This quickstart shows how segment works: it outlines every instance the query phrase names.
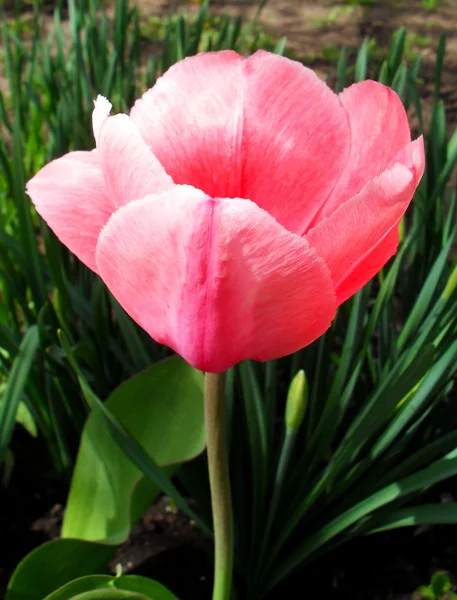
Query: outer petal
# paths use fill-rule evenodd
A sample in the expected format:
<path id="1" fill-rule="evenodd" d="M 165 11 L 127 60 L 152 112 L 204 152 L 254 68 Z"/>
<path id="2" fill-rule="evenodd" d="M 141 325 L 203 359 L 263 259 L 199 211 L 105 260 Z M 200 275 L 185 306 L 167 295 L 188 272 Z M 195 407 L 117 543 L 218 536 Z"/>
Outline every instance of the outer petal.
<path id="1" fill-rule="evenodd" d="M 188 184 L 200 189 L 212 197 L 233 197 L 248 198 L 271 214 L 288 229 L 301 234 L 329 195 L 346 162 L 349 145 L 347 117 L 338 97 L 311 71 L 297 62 L 261 51 L 246 59 L 231 51 L 203 54 L 183 60 L 175 65 L 136 103 L 131 112 L 132 119 L 138 126 L 146 142 L 175 183 Z"/>
<path id="2" fill-rule="evenodd" d="M 61 241 L 83 262 L 90 268 L 97 272 L 95 261 L 95 249 L 100 231 L 108 220 L 114 208 L 109 199 L 103 174 L 100 167 L 97 152 L 81 152 L 68 153 L 43 167 L 27 184 L 27 192 L 34 203 L 37 211 L 43 218 Z"/>
<path id="3" fill-rule="evenodd" d="M 158 193 L 173 186 L 173 181 L 144 142 L 138 129 L 128 116 L 120 114 L 106 119 L 100 127 L 97 143 L 102 167 L 110 197 L 114 205 L 118 207 L 151 193 Z M 98 109 L 94 109 L 94 116 Z"/>
<path id="4" fill-rule="evenodd" d="M 424 158 L 423 139 L 419 138 L 398 154 L 403 159 L 405 164 L 397 163 L 381 175 L 369 182 L 360 193 L 340 206 L 330 217 L 323 220 L 305 236 L 308 241 L 325 261 L 331 270 L 336 292 L 338 305 L 342 303 L 364 285 L 376 274 L 395 252 L 398 242 L 397 227 L 410 202 L 424 169 Z"/>
<path id="5" fill-rule="evenodd" d="M 335 299 L 330 274 L 325 264 L 305 240 L 287 231 L 265 212 L 248 200 L 234 199 L 211 199 L 202 192 L 188 186 L 177 186 L 173 190 L 150 196 L 120 208 L 112 217 L 101 234 L 97 250 L 97 264 L 101 275 L 111 291 L 132 317 L 157 341 L 170 346 L 194 366 L 204 371 L 221 372 L 241 360 L 249 358 L 266 360 L 288 354 L 312 342 L 328 328 L 335 314 Z"/>
<path id="6" fill-rule="evenodd" d="M 108 99 L 100 95 L 99 94 L 97 98 L 94 102 L 94 109 L 92 115 L 92 124 L 94 137 L 98 145 L 101 130 L 103 125 L 109 117 L 112 106 Z"/>
<path id="7" fill-rule="evenodd" d="M 345 201 L 359 193 L 369 181 L 380 174 L 392 165 L 396 156 L 410 141 L 410 130 L 406 113 L 402 103 L 397 94 L 388 87 L 373 81 L 362 81 L 344 90 L 340 95 L 341 103 L 347 113 L 350 130 L 350 152 L 345 170 L 314 224 L 321 218 L 328 216 Z"/>

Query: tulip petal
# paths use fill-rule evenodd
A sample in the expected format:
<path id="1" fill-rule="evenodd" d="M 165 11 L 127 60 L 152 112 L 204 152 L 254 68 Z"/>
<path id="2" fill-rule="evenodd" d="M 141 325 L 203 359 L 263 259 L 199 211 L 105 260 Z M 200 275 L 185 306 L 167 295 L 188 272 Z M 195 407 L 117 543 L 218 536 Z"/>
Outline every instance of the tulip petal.
<path id="1" fill-rule="evenodd" d="M 231 50 L 226 52 L 202 54 L 184 60 L 171 67 L 133 107 L 130 117 L 138 126 L 146 142 L 175 183 L 192 185 L 213 197 L 231 197 L 248 198 L 275 217 L 278 222 L 291 231 L 301 234 L 330 194 L 346 163 L 349 146 L 347 115 L 337 96 L 313 72 L 297 62 L 259 50 L 246 60 Z"/>
<path id="2" fill-rule="evenodd" d="M 361 288 L 382 268 L 395 252 L 398 242 L 398 225 L 410 202 L 424 169 L 424 152 L 422 137 L 410 144 L 397 155 L 404 160 L 404 164 L 397 162 L 389 169 L 368 183 L 360 193 L 343 204 L 329 217 L 324 219 L 314 228 L 304 236 L 324 260 L 330 269 L 335 287 L 338 305 L 343 302 Z"/>
<path id="3" fill-rule="evenodd" d="M 94 137 L 98 145 L 101 130 L 103 125 L 109 117 L 112 106 L 108 99 L 100 95 L 99 94 L 97 98 L 94 102 L 94 109 L 92 115 L 92 124 Z"/>
<path id="4" fill-rule="evenodd" d="M 396 156 L 410 141 L 410 130 L 406 113 L 402 103 L 397 94 L 389 88 L 379 83 L 367 80 L 353 85 L 343 91 L 339 96 L 342 105 L 346 111 L 350 130 L 350 150 L 346 168 L 331 195 L 312 224 L 317 224 L 320 219 L 330 215 L 344 202 L 358 194 L 370 180 L 379 175 L 392 165 Z"/>
<path id="5" fill-rule="evenodd" d="M 268 360 L 291 353 L 310 343 L 327 330 L 335 314 L 335 298 L 330 274 L 325 264 L 306 240 L 287 231 L 267 213 L 248 200 L 236 199 L 213 199 L 191 186 L 176 186 L 171 190 L 133 202 L 119 209 L 112 217 L 102 232 L 97 249 L 97 263 L 101 276 L 113 294 L 134 320 L 157 341 L 171 347 L 196 368 L 210 372 L 222 372 L 243 359 Z"/>
<path id="6" fill-rule="evenodd" d="M 120 114 L 106 119 L 100 128 L 97 144 L 101 163 L 109 194 L 114 206 L 119 207 L 133 200 L 139 199 L 151 193 L 158 193 L 173 186 L 173 181 L 143 140 L 137 127 L 127 115 Z"/>
<path id="7" fill-rule="evenodd" d="M 100 231 L 108 220 L 114 209 L 107 193 L 105 181 L 99 162 L 97 151 L 88 152 L 78 151 L 69 153 L 43 167 L 27 184 L 27 192 L 31 198 L 38 212 L 61 241 L 88 267 L 97 272 L 95 261 L 95 249 Z"/>

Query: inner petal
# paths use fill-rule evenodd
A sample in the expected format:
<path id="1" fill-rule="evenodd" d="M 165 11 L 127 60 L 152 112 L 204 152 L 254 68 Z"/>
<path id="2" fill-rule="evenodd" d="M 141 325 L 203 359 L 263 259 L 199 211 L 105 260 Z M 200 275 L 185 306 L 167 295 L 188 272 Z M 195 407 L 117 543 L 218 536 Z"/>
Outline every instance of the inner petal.
<path id="1" fill-rule="evenodd" d="M 330 194 L 346 163 L 349 145 L 347 116 L 338 98 L 313 72 L 297 62 L 261 51 L 246 59 L 231 51 L 198 55 L 176 64 L 133 107 L 131 117 L 140 130 L 144 139 L 175 183 L 193 185 L 212 197 L 248 198 L 275 217 L 277 221 L 291 231 L 302 234 Z"/>

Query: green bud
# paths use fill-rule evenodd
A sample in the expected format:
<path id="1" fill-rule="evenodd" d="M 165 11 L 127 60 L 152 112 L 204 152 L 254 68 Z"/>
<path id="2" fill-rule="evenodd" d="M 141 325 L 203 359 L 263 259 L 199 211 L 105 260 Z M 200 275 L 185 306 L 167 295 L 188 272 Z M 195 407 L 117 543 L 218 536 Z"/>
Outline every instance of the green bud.
<path id="1" fill-rule="evenodd" d="M 457 262 L 452 271 L 445 288 L 442 294 L 442 297 L 446 300 L 449 298 L 456 288 L 457 286 Z"/>
<path id="2" fill-rule="evenodd" d="M 307 406 L 308 390 L 308 386 L 304 370 L 300 370 L 291 381 L 287 397 L 285 420 L 288 433 L 293 434 L 297 432 L 304 418 Z"/>

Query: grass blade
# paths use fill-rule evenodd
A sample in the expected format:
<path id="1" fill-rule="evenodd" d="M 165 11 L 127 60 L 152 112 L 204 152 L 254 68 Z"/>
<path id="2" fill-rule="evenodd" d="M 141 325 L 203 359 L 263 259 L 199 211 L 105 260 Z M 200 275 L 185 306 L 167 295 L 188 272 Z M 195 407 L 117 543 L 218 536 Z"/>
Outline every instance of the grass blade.
<path id="1" fill-rule="evenodd" d="M 0 464 L 4 460 L 13 432 L 17 412 L 29 375 L 40 341 L 39 334 L 37 325 L 29 328 L 22 341 L 8 377 L 0 406 Z"/>

